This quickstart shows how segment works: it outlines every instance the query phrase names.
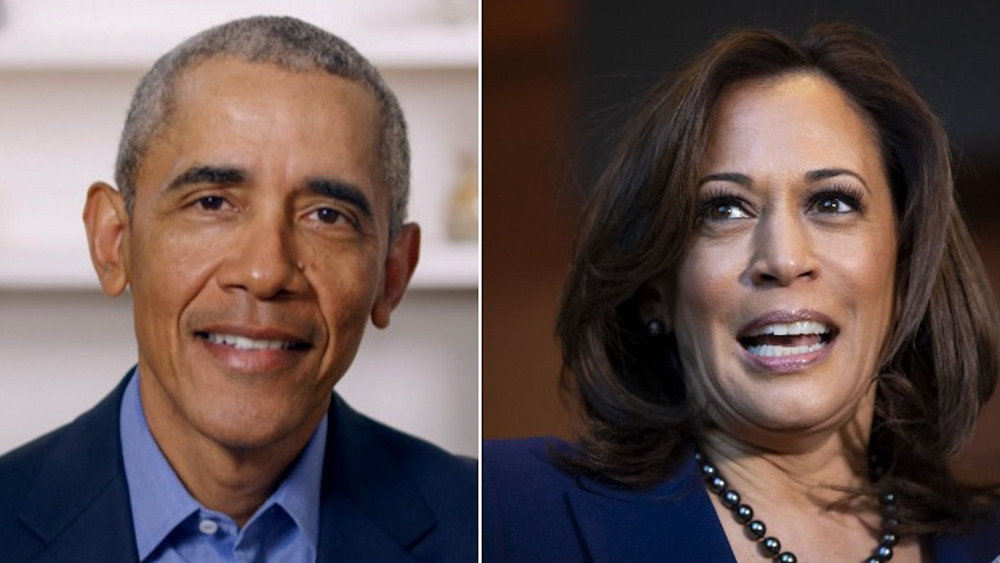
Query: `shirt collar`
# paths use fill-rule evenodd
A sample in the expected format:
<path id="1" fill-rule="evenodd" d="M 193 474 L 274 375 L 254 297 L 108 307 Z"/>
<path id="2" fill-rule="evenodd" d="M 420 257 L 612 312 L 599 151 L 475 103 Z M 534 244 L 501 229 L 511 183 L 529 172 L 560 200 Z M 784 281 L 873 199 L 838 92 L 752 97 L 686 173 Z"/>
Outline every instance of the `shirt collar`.
<path id="1" fill-rule="evenodd" d="M 193 513 L 202 508 L 182 484 L 156 443 L 147 424 L 140 398 L 138 371 L 137 367 L 131 376 L 123 397 L 120 410 L 120 430 L 123 456 L 139 559 L 144 560 L 170 533 L 173 529 Z M 319 526 L 320 491 L 329 417 L 324 416 L 302 453 L 278 488 L 248 522 L 248 527 L 273 504 L 281 506 L 315 547 L 318 542 Z"/>

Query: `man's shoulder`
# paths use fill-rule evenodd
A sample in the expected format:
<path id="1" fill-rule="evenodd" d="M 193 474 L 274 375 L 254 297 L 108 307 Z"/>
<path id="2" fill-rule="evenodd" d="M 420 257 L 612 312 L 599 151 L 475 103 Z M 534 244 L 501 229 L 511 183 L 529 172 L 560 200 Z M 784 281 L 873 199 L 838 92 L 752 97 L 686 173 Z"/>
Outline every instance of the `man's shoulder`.
<path id="1" fill-rule="evenodd" d="M 324 496 L 332 518 L 342 525 L 355 526 L 361 535 L 367 528 L 359 522 L 375 523 L 376 527 L 394 538 L 394 545 L 408 545 L 418 558 L 442 561 L 475 560 L 477 549 L 478 473 L 475 460 L 451 454 L 428 442 L 387 426 L 353 410 L 338 396 L 332 404 L 324 471 Z M 337 541 L 337 549 L 352 549 L 356 546 Z M 348 522 L 351 514 L 356 516 L 357 522 Z"/>
<path id="2" fill-rule="evenodd" d="M 67 431 L 69 424 L 16 448 L 0 457 L 0 506 L 8 507 L 18 505 L 39 473 L 40 468 Z"/>
<path id="3" fill-rule="evenodd" d="M 120 385 L 98 404 L 72 421 L 5 454 L 0 457 L 0 506 L 13 506 L 12 501 L 27 494 L 30 484 L 37 480 L 41 471 L 48 465 L 56 464 L 79 475 L 81 470 L 94 462 L 94 457 L 99 457 L 101 466 L 110 465 L 103 457 L 118 445 L 117 434 L 109 434 L 109 430 L 116 430 L 117 420 L 115 408 L 122 392 Z"/>
<path id="4" fill-rule="evenodd" d="M 114 405 L 118 395 L 114 391 L 104 401 L 75 420 L 0 457 L 0 534 L 4 561 L 30 561 L 52 548 L 57 538 L 62 542 L 57 550 L 72 550 L 82 547 L 103 552 L 95 556 L 107 560 L 115 560 L 134 549 L 124 481 L 121 477 L 117 433 L 110 430 L 117 424 Z M 95 547 L 95 538 L 101 538 L 101 546 Z"/>
<path id="5" fill-rule="evenodd" d="M 473 458 L 453 454 L 432 443 L 387 425 L 364 415 L 359 414 L 371 427 L 394 453 L 404 468 L 408 468 L 411 474 L 421 480 L 446 480 L 454 483 L 453 479 L 474 483 L 477 479 L 477 462 Z"/>
<path id="6" fill-rule="evenodd" d="M 388 479 L 403 480 L 416 488 L 435 511 L 456 509 L 465 510 L 478 503 L 478 473 L 476 460 L 452 454 L 429 442 L 389 426 L 354 410 L 337 396 L 333 411 L 336 415 L 331 421 L 333 447 L 340 452 L 335 454 L 336 463 L 349 462 L 355 472 L 355 479 L 366 481 L 380 480 L 380 485 L 385 486 Z M 392 467 L 380 467 L 388 462 Z"/>

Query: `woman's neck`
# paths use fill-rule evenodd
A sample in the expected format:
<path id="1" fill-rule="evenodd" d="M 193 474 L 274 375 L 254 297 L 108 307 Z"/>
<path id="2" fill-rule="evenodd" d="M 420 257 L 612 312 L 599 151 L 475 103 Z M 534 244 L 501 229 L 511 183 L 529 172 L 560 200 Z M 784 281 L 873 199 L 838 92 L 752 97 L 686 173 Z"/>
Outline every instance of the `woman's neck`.
<path id="1" fill-rule="evenodd" d="M 833 434 L 825 440 L 816 440 L 807 448 L 799 441 L 794 449 L 779 450 L 739 441 L 719 431 L 703 432 L 698 448 L 726 482 L 726 488 L 740 493 L 740 503 L 753 508 L 753 518 L 766 524 L 766 536 L 776 537 L 782 543 L 782 551 L 791 551 L 801 560 L 862 560 L 870 556 L 880 541 L 884 525 L 882 513 L 877 500 L 861 493 L 869 482 L 866 446 Z M 731 509 L 723 505 L 719 495 L 709 493 L 723 529 L 738 561 L 763 561 L 759 546 L 749 539 L 742 524 L 736 521 Z M 916 538 L 904 538 L 895 549 L 894 562 L 921 561 L 921 547 Z"/>

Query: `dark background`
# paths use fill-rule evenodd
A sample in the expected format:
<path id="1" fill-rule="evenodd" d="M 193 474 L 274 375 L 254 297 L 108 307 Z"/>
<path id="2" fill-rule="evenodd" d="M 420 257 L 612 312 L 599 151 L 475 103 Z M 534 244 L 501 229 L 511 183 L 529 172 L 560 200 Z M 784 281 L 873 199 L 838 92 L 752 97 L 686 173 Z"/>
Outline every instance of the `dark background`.
<path id="1" fill-rule="evenodd" d="M 646 90 L 666 72 L 675 70 L 721 33 L 737 26 L 764 25 L 798 37 L 812 23 L 837 20 L 861 24 L 882 37 L 905 73 L 945 123 L 952 142 L 959 195 L 996 290 L 1000 288 L 1000 106 L 1000 2 L 813 1 L 806 2 L 543 0 L 507 0 L 483 4 L 483 259 L 482 280 L 483 434 L 487 438 L 553 434 L 571 437 L 573 418 L 558 392 L 559 354 L 553 332 L 562 279 L 568 267 L 580 197 L 602 165 L 611 138 Z M 973 445 L 959 463 L 963 472 L 1000 477 L 1000 442 L 989 438 L 1000 433 L 1000 397 L 985 410 Z"/>

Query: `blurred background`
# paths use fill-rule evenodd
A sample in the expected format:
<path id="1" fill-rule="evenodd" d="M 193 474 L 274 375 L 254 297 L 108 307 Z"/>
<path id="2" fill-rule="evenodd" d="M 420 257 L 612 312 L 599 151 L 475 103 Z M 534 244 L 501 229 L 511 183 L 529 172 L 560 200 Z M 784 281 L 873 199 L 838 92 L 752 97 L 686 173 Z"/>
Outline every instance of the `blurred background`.
<path id="1" fill-rule="evenodd" d="M 424 228 L 421 258 L 411 289 L 386 331 L 370 328 L 350 372 L 336 387 L 353 406 L 385 422 L 431 440 L 452 451 L 475 456 L 478 451 L 478 129 L 479 32 L 476 0 L 146 0 L 140 3 L 129 0 L 0 0 L 0 453 L 75 418 L 110 391 L 137 359 L 129 296 L 104 298 L 90 265 L 81 214 L 88 185 L 97 180 L 112 181 L 118 139 L 133 88 L 155 59 L 185 38 L 212 25 L 255 14 L 292 14 L 344 37 L 377 65 L 399 98 L 410 126 L 413 158 L 410 217 Z"/>
<path id="2" fill-rule="evenodd" d="M 562 280 L 568 269 L 580 199 L 603 164 L 609 142 L 641 96 L 665 73 L 677 69 L 723 31 L 740 25 L 764 25 L 798 36 L 815 21 L 841 20 L 864 25 L 884 38 L 901 67 L 945 123 L 952 142 L 961 201 L 996 290 L 1000 290 L 1000 122 L 1000 42 L 996 32 L 1000 2 L 911 2 L 899 0 L 853 0 L 785 2 L 776 0 L 691 2 L 574 0 L 509 0 L 483 6 L 483 182 L 486 187 L 484 207 L 482 331 L 483 431 L 485 439 L 548 434 L 570 437 L 573 417 L 558 392 L 559 354 L 553 331 Z M 998 396 L 987 407 L 972 445 L 959 461 L 960 471 L 978 477 L 1000 477 L 1000 400 Z"/>

